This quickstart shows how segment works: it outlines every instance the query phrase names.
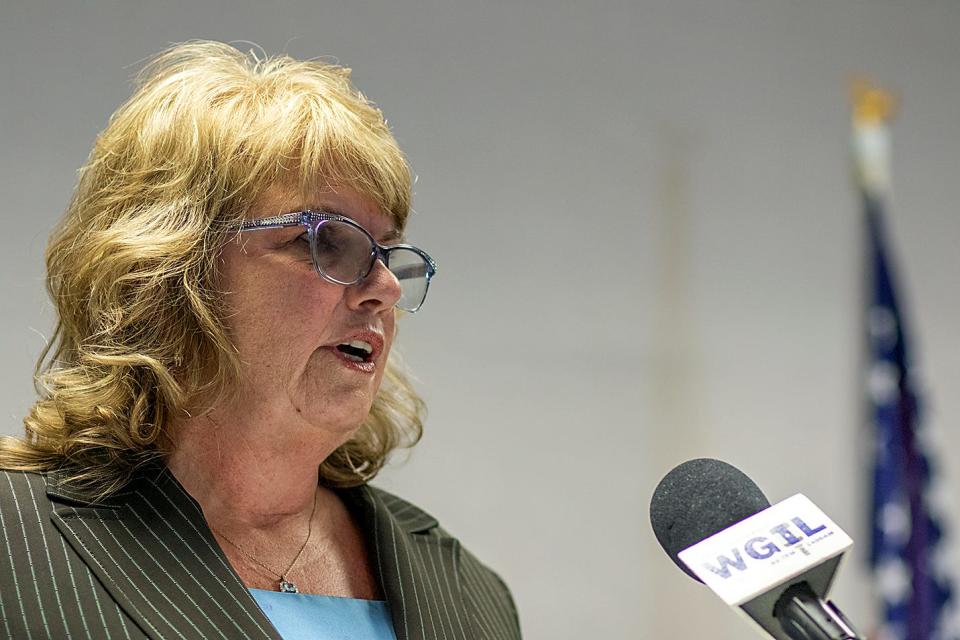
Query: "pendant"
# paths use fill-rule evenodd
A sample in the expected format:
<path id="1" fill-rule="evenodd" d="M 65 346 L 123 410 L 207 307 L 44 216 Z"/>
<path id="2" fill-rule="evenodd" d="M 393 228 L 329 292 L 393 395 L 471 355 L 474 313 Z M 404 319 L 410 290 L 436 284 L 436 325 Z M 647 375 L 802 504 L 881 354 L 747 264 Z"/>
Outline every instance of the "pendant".
<path id="1" fill-rule="evenodd" d="M 279 591 L 282 593 L 299 593 L 297 588 L 295 584 L 286 580 L 286 579 L 282 577 L 279 584 Z"/>

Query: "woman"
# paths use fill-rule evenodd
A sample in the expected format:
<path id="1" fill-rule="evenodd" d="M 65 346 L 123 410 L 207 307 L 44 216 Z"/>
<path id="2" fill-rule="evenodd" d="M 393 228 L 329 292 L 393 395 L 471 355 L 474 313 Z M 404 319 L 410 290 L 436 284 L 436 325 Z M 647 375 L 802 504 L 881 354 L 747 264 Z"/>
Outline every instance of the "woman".
<path id="1" fill-rule="evenodd" d="M 132 98 L 113 115 L 80 175 L 74 198 L 47 251 L 48 287 L 60 320 L 39 382 L 40 397 L 25 421 L 26 437 L 0 443 L 0 601 L 1 633 L 13 638 L 520 638 L 515 609 L 506 586 L 421 509 L 367 485 L 396 447 L 411 446 L 420 438 L 422 403 L 390 354 L 398 314 L 419 310 L 436 267 L 426 253 L 402 242 L 411 196 L 410 170 L 378 110 L 351 86 L 346 69 L 320 63 L 247 57 L 225 44 L 199 42 L 174 47 L 147 65 Z"/>

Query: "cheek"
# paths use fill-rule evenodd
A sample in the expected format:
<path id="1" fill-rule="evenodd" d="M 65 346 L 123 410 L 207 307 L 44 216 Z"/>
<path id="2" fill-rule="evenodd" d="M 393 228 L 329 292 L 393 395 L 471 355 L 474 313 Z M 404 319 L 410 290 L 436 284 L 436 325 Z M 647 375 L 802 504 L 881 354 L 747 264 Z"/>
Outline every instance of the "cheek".
<path id="1" fill-rule="evenodd" d="M 307 273 L 305 278 L 291 277 L 288 271 L 287 277 L 280 280 L 260 274 L 244 279 L 226 300 L 231 313 L 229 324 L 242 358 L 248 361 L 266 362 L 276 366 L 293 365 L 309 356 L 326 338 L 327 331 L 341 296 L 341 288 L 321 281 L 315 274 Z"/>
<path id="2" fill-rule="evenodd" d="M 327 333 L 341 303 L 343 298 L 343 287 L 323 281 L 312 271 L 308 278 L 301 280 L 293 280 L 278 288 L 275 301 L 275 307 L 270 313 L 285 324 L 296 325 L 291 329 L 316 337 Z"/>

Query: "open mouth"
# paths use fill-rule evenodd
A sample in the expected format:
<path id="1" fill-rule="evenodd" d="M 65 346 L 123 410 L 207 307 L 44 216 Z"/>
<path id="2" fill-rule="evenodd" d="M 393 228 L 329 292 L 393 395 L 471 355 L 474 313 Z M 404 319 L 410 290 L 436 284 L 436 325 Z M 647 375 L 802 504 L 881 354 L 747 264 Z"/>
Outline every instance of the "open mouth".
<path id="1" fill-rule="evenodd" d="M 365 341 L 359 340 L 354 340 L 347 343 L 342 343 L 336 346 L 336 349 L 342 353 L 350 360 L 356 362 L 368 362 L 372 359 L 373 349 L 371 344 Z"/>

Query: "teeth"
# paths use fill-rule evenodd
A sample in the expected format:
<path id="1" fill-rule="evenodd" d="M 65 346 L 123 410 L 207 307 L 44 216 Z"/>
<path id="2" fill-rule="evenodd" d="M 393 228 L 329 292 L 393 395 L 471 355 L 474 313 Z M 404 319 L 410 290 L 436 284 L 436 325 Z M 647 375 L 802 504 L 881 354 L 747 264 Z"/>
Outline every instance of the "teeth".
<path id="1" fill-rule="evenodd" d="M 368 342 L 356 340 L 350 342 L 349 346 L 356 349 L 360 349 L 365 351 L 368 356 L 372 353 L 372 346 Z"/>
<path id="2" fill-rule="evenodd" d="M 364 362 L 372 356 L 373 347 L 370 343 L 360 340 L 355 340 L 348 343 L 342 343 L 336 348 L 352 361 L 359 362 Z"/>

